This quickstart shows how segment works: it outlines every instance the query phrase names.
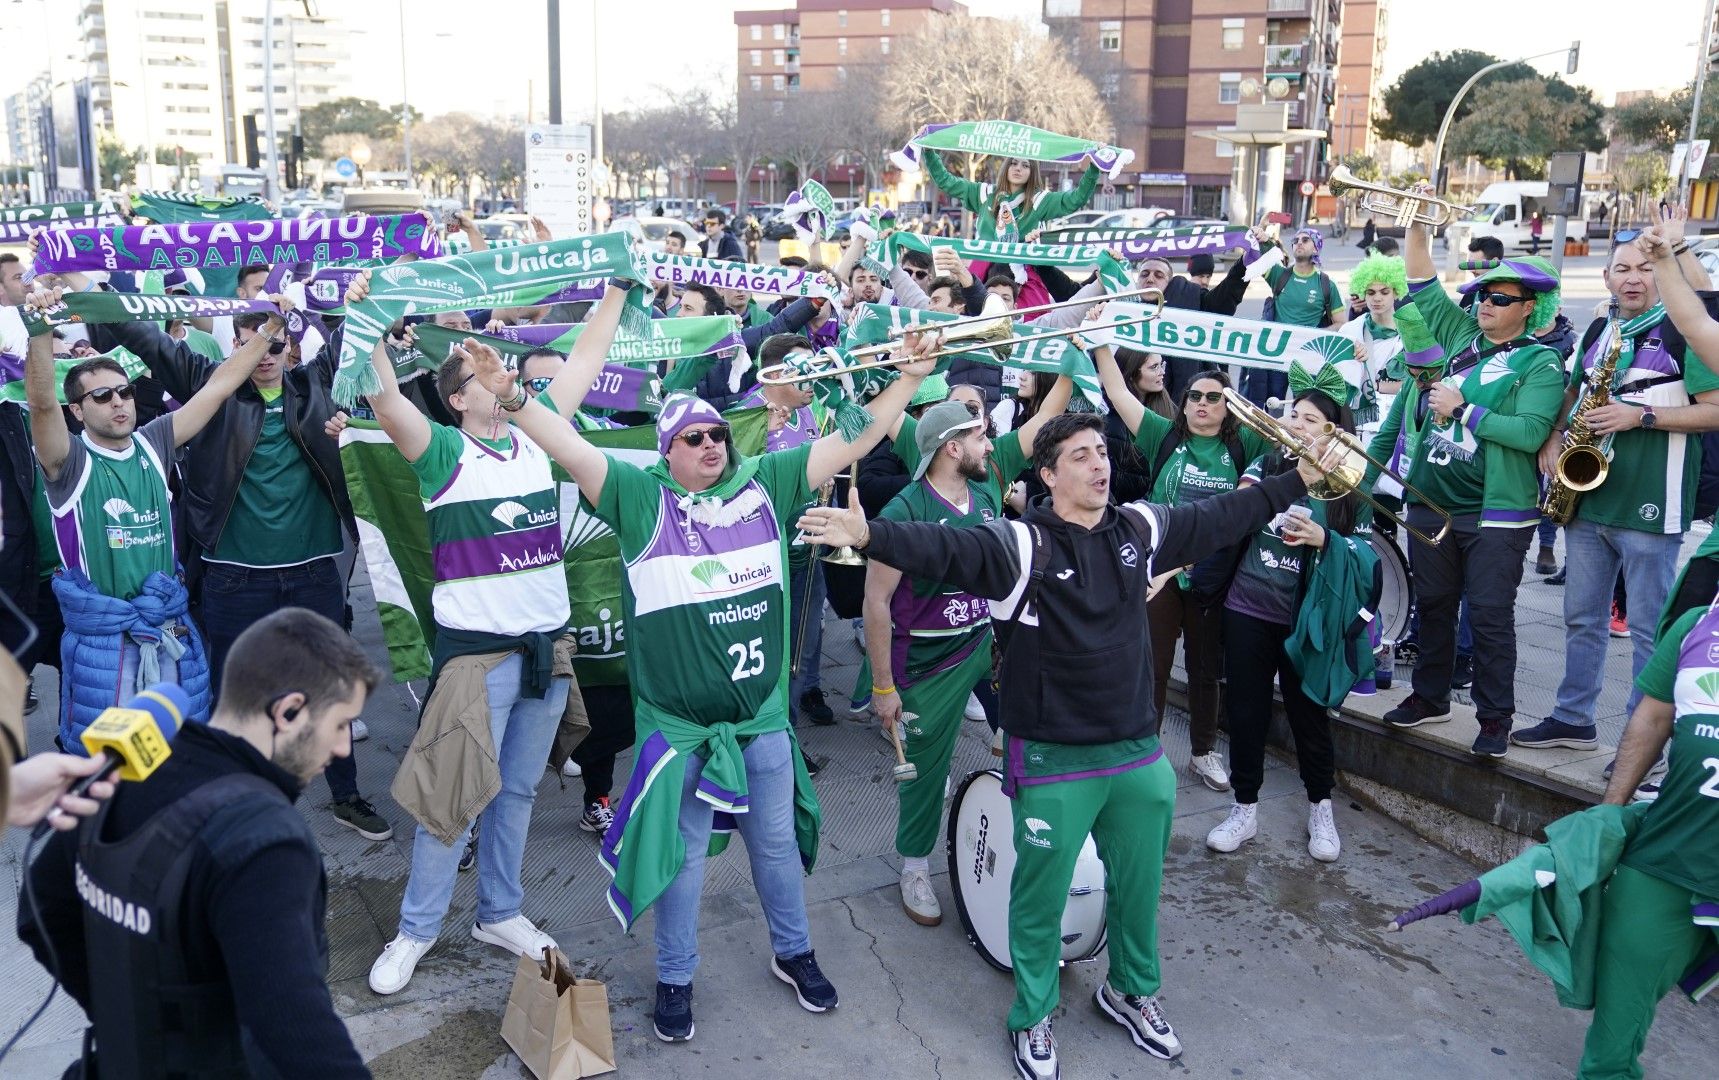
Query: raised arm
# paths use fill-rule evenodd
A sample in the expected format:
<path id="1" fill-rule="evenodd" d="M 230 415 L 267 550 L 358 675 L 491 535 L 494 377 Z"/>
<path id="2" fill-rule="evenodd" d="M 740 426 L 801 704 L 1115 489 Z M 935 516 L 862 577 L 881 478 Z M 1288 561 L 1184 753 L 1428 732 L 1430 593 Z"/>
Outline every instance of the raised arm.
<path id="1" fill-rule="evenodd" d="M 26 359 L 26 393 L 30 414 L 32 439 L 38 462 L 47 478 L 56 481 L 68 454 L 70 435 L 55 387 L 55 367 L 51 327 L 44 325 L 29 340 Z M 38 311 L 56 306 L 61 300 L 61 289 L 32 292 L 26 305 Z"/>
<path id="2" fill-rule="evenodd" d="M 1425 280 L 1437 277 L 1437 269 L 1432 256 L 1430 228 L 1422 224 L 1412 224 L 1406 227 L 1403 248 L 1406 276 L 1411 281 Z M 1413 191 L 1431 194 L 1431 189 L 1426 184 L 1416 184 Z"/>
<path id="3" fill-rule="evenodd" d="M 1682 271 L 1681 262 L 1672 254 L 1673 246 L 1658 226 L 1643 231 L 1637 241 L 1654 261 L 1654 276 L 1660 299 L 1673 323 L 1689 344 L 1690 350 L 1712 371 L 1719 372 L 1719 324 L 1708 313 L 1705 305 Z"/>
<path id="4" fill-rule="evenodd" d="M 452 347 L 470 364 L 475 377 L 496 396 L 503 409 L 511 413 L 512 422 L 541 449 L 565 469 L 579 487 L 581 496 L 594 506 L 600 500 L 608 469 L 608 458 L 580 434 L 575 426 L 531 397 L 518 385 L 518 372 L 507 367 L 495 349 L 477 339 L 465 339 Z"/>
<path id="5" fill-rule="evenodd" d="M 1249 284 L 1245 274 L 1247 268 L 1245 259 L 1237 258 L 1225 275 L 1216 286 L 1203 290 L 1200 299 L 1200 310 L 1216 314 L 1233 315 L 1244 297 Z"/>
<path id="6" fill-rule="evenodd" d="M 1096 166 L 1088 165 L 1078 186 L 1066 192 L 1048 192 L 1041 197 L 1037 207 L 1039 220 L 1047 220 L 1064 216 L 1082 209 L 1091 199 L 1103 174 Z"/>
<path id="7" fill-rule="evenodd" d="M 427 450 L 431 441 L 432 429 L 426 416 L 401 393 L 385 340 L 379 340 L 373 350 L 370 361 L 379 381 L 379 389 L 366 398 L 380 425 L 407 462 L 417 461 Z M 347 291 L 346 302 L 348 306 L 362 302 L 369 293 L 370 271 L 364 271 L 352 280 Z"/>
<path id="8" fill-rule="evenodd" d="M 595 312 L 569 353 L 568 361 L 554 377 L 546 391 L 561 415 L 570 418 L 578 409 L 601 371 L 617 330 L 631 283 L 611 280 Z"/>
<path id="9" fill-rule="evenodd" d="M 1098 376 L 1108 401 L 1131 435 L 1137 435 L 1142 418 L 1146 410 L 1144 404 L 1129 390 L 1111 347 L 1107 345 L 1100 345 L 1092 351 Z M 1026 437 L 1023 429 L 1023 443 Z"/>
<path id="10" fill-rule="evenodd" d="M 856 493 L 850 493 L 849 507 L 812 507 L 800 519 L 797 526 L 814 542 L 832 546 L 851 545 L 864 550 L 871 559 L 918 578 L 948 583 L 989 599 L 1004 599 L 1013 591 L 1020 577 L 1019 555 L 1011 524 L 999 521 L 968 529 L 926 522 L 897 522 L 882 518 L 866 521 Z"/>
<path id="11" fill-rule="evenodd" d="M 850 443 L 840 432 L 834 432 L 819 439 L 812 445 L 807 464 L 808 487 L 815 490 L 863 456 L 895 428 L 897 421 L 925 378 L 935 367 L 935 360 L 918 359 L 898 366 L 901 375 L 865 407 L 873 419 L 864 431 Z M 935 333 L 907 334 L 906 347 L 910 354 L 924 358 L 935 351 L 942 338 Z"/>
<path id="12" fill-rule="evenodd" d="M 94 323 L 89 327 L 92 344 L 103 353 L 118 345 L 127 348 L 143 361 L 150 373 L 176 401 L 189 401 L 208 380 L 218 365 L 183 342 L 171 338 L 157 325 L 145 322 Z"/>
<path id="13" fill-rule="evenodd" d="M 1030 461 L 1037 434 L 1050 419 L 1065 412 L 1072 396 L 1073 382 L 1069 376 L 1063 375 L 1058 377 L 1046 395 L 1035 415 L 1018 429 L 1021 451 Z"/>
<path id="14" fill-rule="evenodd" d="M 983 202 L 983 184 L 955 176 L 943 162 L 938 151 L 928 149 L 924 153 L 923 163 L 934 184 L 945 194 L 964 205 L 966 209 L 976 212 L 981 209 Z"/>
<path id="15" fill-rule="evenodd" d="M 284 317 L 271 314 L 264 326 L 228 359 L 215 367 L 200 389 L 173 414 L 174 446 L 182 446 L 198 434 L 226 401 L 235 392 L 249 379 L 257 364 L 273 345 L 286 343 L 287 335 Z M 287 304 L 285 297 L 274 297 L 276 303 Z"/>

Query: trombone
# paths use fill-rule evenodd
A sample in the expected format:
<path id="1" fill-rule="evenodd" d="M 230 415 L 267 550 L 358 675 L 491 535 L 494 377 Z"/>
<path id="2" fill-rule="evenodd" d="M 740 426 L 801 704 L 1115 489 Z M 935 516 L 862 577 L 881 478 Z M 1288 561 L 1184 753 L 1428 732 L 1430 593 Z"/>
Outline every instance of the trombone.
<path id="1" fill-rule="evenodd" d="M 1356 177 L 1347 166 L 1339 165 L 1331 173 L 1327 185 L 1333 196 L 1340 197 L 1358 193 L 1360 207 L 1367 212 L 1391 218 L 1396 227 L 1406 227 L 1412 224 L 1422 224 L 1436 229 L 1468 214 L 1472 208 L 1427 195 L 1391 188 L 1385 185 L 1364 181 Z"/>
<path id="2" fill-rule="evenodd" d="M 1052 337 L 1070 337 L 1096 329 L 1105 329 L 1143 324 L 1159 318 L 1165 302 L 1160 289 L 1137 289 L 1123 292 L 1024 308 L 1005 313 L 989 314 L 937 322 L 929 322 L 906 328 L 904 333 L 937 333 L 944 342 L 927 357 L 890 357 L 902 346 L 903 338 L 851 351 L 841 363 L 824 360 L 824 365 L 801 370 L 790 364 L 773 365 L 757 372 L 757 382 L 764 385 L 795 385 L 827 378 L 836 378 L 923 359 L 938 359 L 982 349 L 999 350 L 1006 356 L 1015 346 Z M 1148 315 L 1046 332 L 1016 334 L 1010 320 L 1024 313 L 1039 314 L 1068 307 L 1093 306 L 1115 300 L 1139 299 L 1154 306 Z M 949 331 L 976 326 L 980 329 L 950 337 Z"/>
<path id="3" fill-rule="evenodd" d="M 1358 437 L 1327 421 L 1320 429 L 1320 434 L 1334 440 L 1344 451 L 1342 460 L 1332 469 L 1320 468 L 1324 478 L 1308 486 L 1308 495 L 1317 500 L 1332 501 L 1352 492 L 1390 520 L 1426 544 L 1436 546 L 1451 530 L 1451 515 L 1429 499 L 1406 479 L 1372 456 Z M 1320 457 L 1316 449 L 1279 419 L 1249 401 L 1230 387 L 1222 390 L 1227 405 L 1239 421 L 1292 456 L 1317 463 Z M 1369 469 L 1375 469 L 1399 483 L 1405 492 L 1441 518 L 1444 524 L 1431 536 L 1415 528 L 1364 489 L 1363 484 Z"/>

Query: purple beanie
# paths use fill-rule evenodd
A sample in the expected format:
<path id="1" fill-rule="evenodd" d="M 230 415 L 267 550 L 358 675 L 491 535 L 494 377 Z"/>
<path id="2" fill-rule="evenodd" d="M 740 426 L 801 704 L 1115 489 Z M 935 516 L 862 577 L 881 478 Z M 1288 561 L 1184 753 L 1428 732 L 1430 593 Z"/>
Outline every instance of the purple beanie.
<path id="1" fill-rule="evenodd" d="M 657 425 L 659 453 L 666 456 L 672 440 L 683 430 L 696 424 L 709 424 L 726 425 L 727 421 L 722 416 L 712 405 L 691 394 L 673 394 L 663 402 Z"/>

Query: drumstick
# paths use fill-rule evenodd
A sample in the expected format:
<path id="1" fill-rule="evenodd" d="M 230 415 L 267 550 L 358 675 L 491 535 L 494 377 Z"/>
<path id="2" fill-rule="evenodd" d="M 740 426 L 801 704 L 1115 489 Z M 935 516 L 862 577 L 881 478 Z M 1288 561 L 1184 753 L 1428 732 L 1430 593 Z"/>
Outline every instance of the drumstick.
<path id="1" fill-rule="evenodd" d="M 899 784 L 910 782 L 918 779 L 917 766 L 906 761 L 898 727 L 893 725 L 888 729 L 898 762 L 892 770 L 895 781 Z M 897 723 L 902 724 L 910 718 L 917 719 L 917 714 L 903 712 Z"/>

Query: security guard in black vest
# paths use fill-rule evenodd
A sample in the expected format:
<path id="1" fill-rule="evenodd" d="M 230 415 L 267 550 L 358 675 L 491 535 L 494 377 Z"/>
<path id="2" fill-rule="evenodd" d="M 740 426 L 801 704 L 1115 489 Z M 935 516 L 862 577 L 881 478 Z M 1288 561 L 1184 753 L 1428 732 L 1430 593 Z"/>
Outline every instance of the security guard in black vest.
<path id="1" fill-rule="evenodd" d="M 125 785 L 75 832 L 56 833 L 30 870 L 47 941 L 26 909 L 20 911 L 18 935 L 46 965 L 48 941 L 57 953 L 60 981 L 91 1017 L 83 1058 L 66 1076 L 109 1080 L 157 1078 L 314 1077 L 318 1080 L 370 1076 L 333 1006 L 327 986 L 326 885 L 319 847 L 293 801 L 334 756 L 350 754 L 350 727 L 381 675 L 337 624 L 308 610 L 287 608 L 260 620 L 235 641 L 226 664 L 218 709 L 208 725 L 186 725 L 173 741 L 171 756 L 146 781 Z"/>

